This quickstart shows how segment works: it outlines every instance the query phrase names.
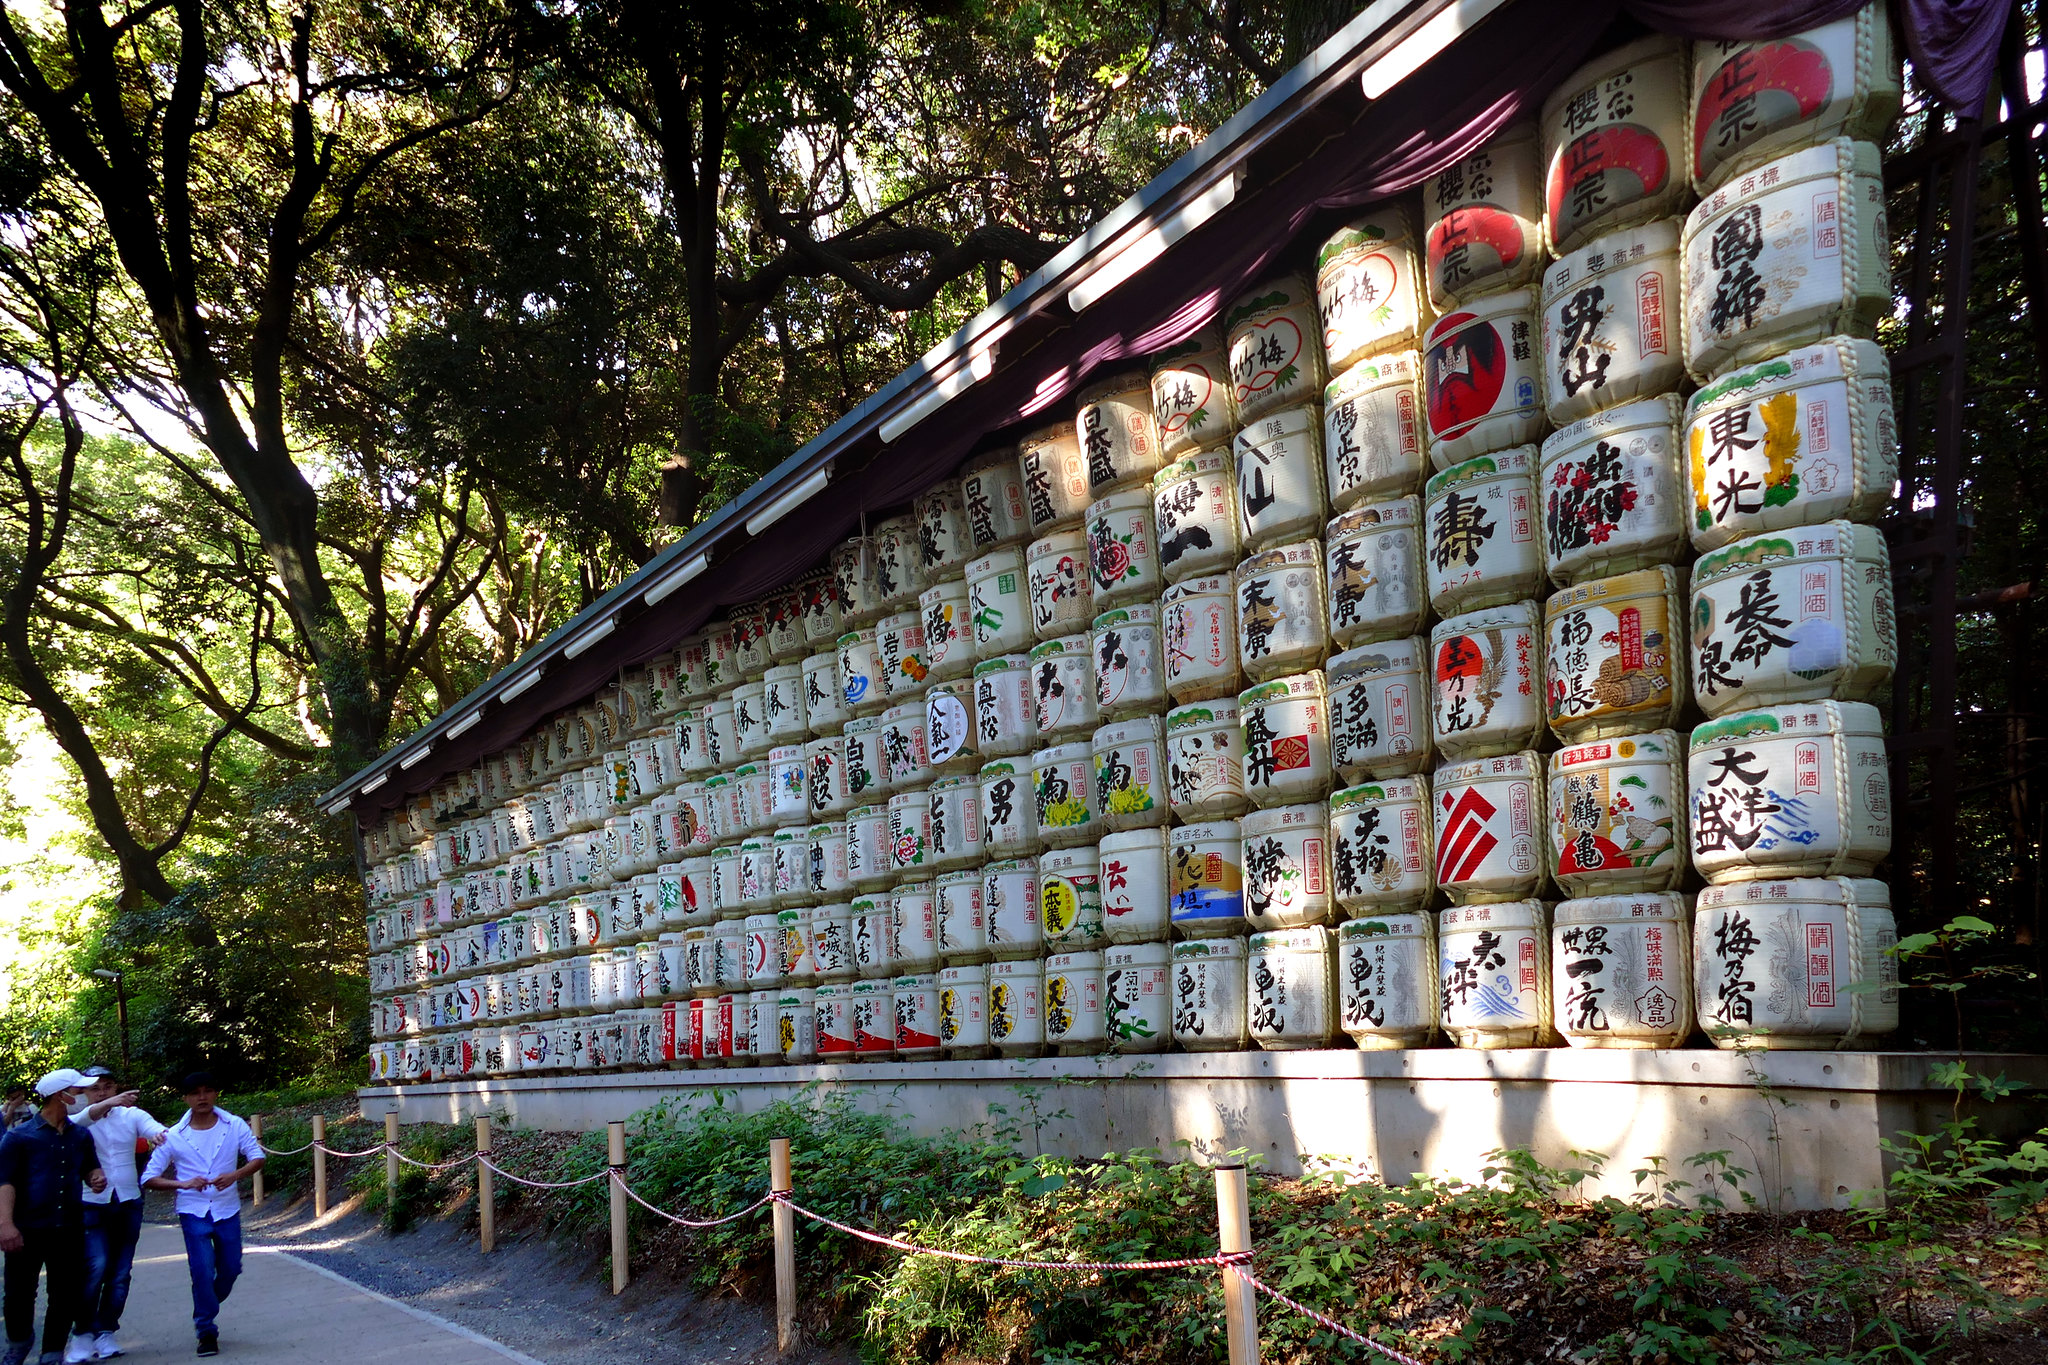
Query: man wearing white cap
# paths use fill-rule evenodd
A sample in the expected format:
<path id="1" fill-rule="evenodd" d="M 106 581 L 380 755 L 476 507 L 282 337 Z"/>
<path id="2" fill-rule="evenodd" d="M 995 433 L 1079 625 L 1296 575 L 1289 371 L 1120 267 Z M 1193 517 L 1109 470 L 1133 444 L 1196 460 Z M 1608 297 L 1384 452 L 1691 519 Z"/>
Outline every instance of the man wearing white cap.
<path id="1" fill-rule="evenodd" d="M 7 1344 L 0 1365 L 23 1365 L 34 1345 L 34 1307 L 39 1275 L 48 1274 L 41 1365 L 58 1365 L 77 1310 L 77 1296 L 85 1265 L 81 1187 L 102 1190 L 107 1185 L 95 1147 L 87 1132 L 68 1121 L 68 1113 L 88 1080 L 75 1070 L 63 1069 L 42 1076 L 34 1088 L 43 1105 L 36 1117 L 0 1136 L 0 1250 L 5 1252 L 4 1319 Z"/>

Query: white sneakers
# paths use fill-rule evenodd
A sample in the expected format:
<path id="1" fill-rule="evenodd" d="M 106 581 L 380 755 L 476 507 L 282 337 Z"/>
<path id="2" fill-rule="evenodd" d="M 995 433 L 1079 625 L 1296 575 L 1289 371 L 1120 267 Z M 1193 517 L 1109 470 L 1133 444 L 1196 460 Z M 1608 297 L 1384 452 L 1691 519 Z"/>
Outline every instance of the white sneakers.
<path id="1" fill-rule="evenodd" d="M 124 1351 L 117 1341 L 116 1334 L 110 1331 L 97 1334 L 94 1343 L 96 1359 L 107 1360 L 123 1355 Z"/>
<path id="2" fill-rule="evenodd" d="M 63 1365 L 80 1365 L 95 1359 L 95 1338 L 89 1335 L 74 1334 L 69 1339 L 62 1355 Z"/>

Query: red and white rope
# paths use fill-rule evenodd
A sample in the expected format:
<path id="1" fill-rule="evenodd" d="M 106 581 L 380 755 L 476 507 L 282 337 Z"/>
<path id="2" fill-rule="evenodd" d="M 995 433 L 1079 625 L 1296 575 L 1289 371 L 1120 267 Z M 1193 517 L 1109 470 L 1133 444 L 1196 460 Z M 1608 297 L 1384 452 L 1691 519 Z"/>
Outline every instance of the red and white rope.
<path id="1" fill-rule="evenodd" d="M 259 1147 L 266 1155 L 279 1156 L 290 1156 L 300 1154 L 311 1150 L 316 1144 L 310 1141 L 301 1147 L 290 1149 L 277 1149 L 266 1146 L 259 1142 Z"/>
<path id="2" fill-rule="evenodd" d="M 778 1192 L 769 1197 L 789 1203 L 794 1212 L 860 1239 L 907 1253 L 930 1255 L 963 1262 L 1019 1269 L 1115 1271 L 1188 1269 L 1200 1267 L 1243 1266 L 1249 1263 L 1252 1252 L 1222 1253 L 1204 1257 L 1152 1261 L 1092 1262 L 1008 1260 L 923 1246 L 841 1223 L 797 1204 L 786 1193 Z"/>
<path id="3" fill-rule="evenodd" d="M 353 1159 L 383 1152 L 390 1145 L 381 1142 L 370 1148 L 354 1152 L 335 1149 L 328 1146 L 323 1142 L 313 1144 L 317 1149 L 332 1157 Z"/>
<path id="4" fill-rule="evenodd" d="M 1247 1270 L 1240 1269 L 1239 1275 L 1255 1289 L 1319 1324 L 1402 1365 L 1425 1365 L 1422 1361 L 1381 1344 L 1321 1313 L 1302 1304 L 1259 1280 Z"/>
<path id="5" fill-rule="evenodd" d="M 609 1170 L 619 1187 L 634 1201 L 649 1211 L 677 1225 L 693 1228 L 710 1228 L 735 1221 L 771 1202 L 773 1196 L 766 1195 L 748 1206 L 732 1214 L 706 1221 L 695 1220 L 667 1212 L 650 1203 L 627 1185 L 623 1176 L 614 1167 Z"/>
<path id="6" fill-rule="evenodd" d="M 392 1150 L 401 1162 L 426 1170 L 431 1173 L 438 1173 L 457 1168 L 478 1159 L 481 1154 L 472 1152 L 460 1158 L 440 1163 L 430 1163 L 417 1160 L 406 1155 L 402 1151 Z"/>
<path id="7" fill-rule="evenodd" d="M 607 1177 L 609 1170 L 602 1170 L 578 1179 L 561 1182 L 533 1181 L 510 1173 L 482 1154 L 477 1154 L 476 1159 L 479 1163 L 496 1174 L 512 1181 L 517 1184 L 533 1188 L 555 1190 L 573 1188 Z"/>

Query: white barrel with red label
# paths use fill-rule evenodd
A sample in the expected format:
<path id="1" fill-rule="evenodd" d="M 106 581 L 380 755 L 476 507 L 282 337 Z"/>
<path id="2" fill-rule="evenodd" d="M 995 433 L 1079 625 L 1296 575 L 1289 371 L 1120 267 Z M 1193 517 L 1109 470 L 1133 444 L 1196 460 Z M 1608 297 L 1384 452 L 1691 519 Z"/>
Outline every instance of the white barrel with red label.
<path id="1" fill-rule="evenodd" d="M 858 966 L 853 957 L 853 921 L 851 903 L 836 902 L 815 907 L 811 914 L 811 953 L 816 965 L 816 976 L 820 982 L 848 981 L 858 975 Z"/>
<path id="2" fill-rule="evenodd" d="M 1566 744 L 1673 725 L 1687 701 L 1686 666 L 1682 637 L 1685 609 L 1682 571 L 1671 565 L 1660 565 L 1613 577 L 1596 579 L 1558 590 L 1546 601 L 1546 715 L 1551 730 Z"/>
<path id="3" fill-rule="evenodd" d="M 1053 424 L 1029 434 L 1019 443 L 1018 456 L 1031 535 L 1042 537 L 1057 529 L 1078 525 L 1090 498 L 1087 465 L 1071 421 Z"/>
<path id="4" fill-rule="evenodd" d="M 1749 536 L 1701 557 L 1693 567 L 1691 617 L 1692 680 L 1702 712 L 1713 717 L 1735 709 L 1808 700 L 1869 700 L 1889 687 L 1896 659 L 1897 641 L 1890 556 L 1882 534 L 1874 527 L 1836 521 Z"/>
<path id="5" fill-rule="evenodd" d="M 1042 1053 L 1045 1040 L 1042 1001 L 1045 963 L 1035 958 L 1020 960 L 998 960 L 988 967 L 988 1037 L 1002 1057 L 1036 1057 Z"/>
<path id="6" fill-rule="evenodd" d="M 985 660 L 1005 653 L 1026 650 L 1034 639 L 1024 548 L 1013 545 L 1000 547 L 970 562 L 967 568 L 968 602 L 976 658 Z"/>
<path id="7" fill-rule="evenodd" d="M 1244 915 L 1243 838 L 1238 820 L 1220 820 L 1181 825 L 1170 832 L 1170 914 L 1173 927 L 1186 939 L 1243 935 L 1249 927 Z"/>
<path id="8" fill-rule="evenodd" d="M 1249 1045 L 1246 993 L 1247 941 L 1241 937 L 1219 937 L 1178 942 L 1172 945 L 1172 1031 L 1174 1043 L 1189 1052 L 1240 1051 Z"/>
<path id="9" fill-rule="evenodd" d="M 843 778 L 848 800 L 858 803 L 876 800 L 887 792 L 891 785 L 882 734 L 883 721 L 880 715 L 856 716 L 847 722 L 841 736 L 843 743 Z"/>
<path id="10" fill-rule="evenodd" d="M 1552 1021 L 1549 920 L 1543 901 L 1528 899 L 1509 902 L 1453 906 L 1438 914 L 1438 969 L 1440 1026 L 1456 1046 L 1483 1049 L 1517 1048 L 1549 1045 L 1557 1041 Z"/>
<path id="11" fill-rule="evenodd" d="M 1106 941 L 1100 856 L 1095 845 L 1050 850 L 1039 857 L 1037 902 L 1046 947 L 1058 952 L 1100 947 Z"/>
<path id="12" fill-rule="evenodd" d="M 1252 934 L 1248 941 L 1247 1011 L 1249 1037 L 1265 1050 L 1300 1050 L 1327 1047 L 1338 1030 L 1339 1005 L 1335 978 L 1335 945 L 1333 932 L 1322 924 Z"/>
<path id="13" fill-rule="evenodd" d="M 893 918 L 891 957 L 896 972 L 937 970 L 938 962 L 937 918 L 938 906 L 935 882 L 919 881 L 899 885 L 890 896 Z"/>
<path id="14" fill-rule="evenodd" d="M 1091 613 L 1090 571 L 1088 565 L 1088 538 L 1083 529 L 1054 532 L 1030 543 L 1027 552 L 1027 584 L 1033 633 L 1038 640 L 1060 637 L 1078 628 L 1084 629 Z"/>
<path id="15" fill-rule="evenodd" d="M 1337 649 L 1413 634 L 1423 625 L 1430 608 L 1424 572 L 1421 500 L 1413 496 L 1364 502 L 1332 519 L 1326 530 L 1327 599 L 1330 618 L 1330 638 Z"/>
<path id="16" fill-rule="evenodd" d="M 1326 675 L 1332 767 L 1346 780 L 1400 777 L 1429 767 L 1435 749 L 1426 708 L 1429 648 L 1420 636 L 1359 646 L 1331 658 Z"/>
<path id="17" fill-rule="evenodd" d="M 929 487 L 914 500 L 919 558 L 927 586 L 944 581 L 957 581 L 975 551 L 969 528 L 961 481 L 954 479 L 942 481 Z"/>
<path id="18" fill-rule="evenodd" d="M 882 665 L 875 628 L 870 627 L 851 631 L 841 636 L 837 646 L 841 695 L 846 710 L 856 717 L 876 714 L 886 705 L 887 697 L 882 676 Z"/>
<path id="19" fill-rule="evenodd" d="M 1237 653 L 1247 677 L 1258 681 L 1319 666 L 1329 649 L 1329 622 L 1325 604 L 1322 546 L 1320 540 L 1306 540 L 1252 554 L 1236 570 Z"/>
<path id="20" fill-rule="evenodd" d="M 865 1063 L 895 1060 L 896 1051 L 895 995 L 892 976 L 877 980 L 861 980 L 853 983 L 850 992 L 856 1061 Z"/>
<path id="21" fill-rule="evenodd" d="M 1552 581 L 1562 585 L 1676 560 L 1686 542 L 1686 485 L 1680 470 L 1682 400 L 1669 394 L 1617 406 L 1568 425 L 1544 439 L 1538 491 L 1541 498 L 1545 564 Z"/>
<path id="22" fill-rule="evenodd" d="M 1701 725 L 1691 733 L 1689 769 L 1689 818 L 1693 863 L 1702 876 L 1715 883 L 1779 877 L 1865 877 L 1890 851 L 1892 840 L 1890 785 L 1880 713 L 1868 703 L 1821 701 L 1736 713 Z"/>
<path id="23" fill-rule="evenodd" d="M 989 955 L 996 960 L 1036 959 L 1043 951 L 1045 941 L 1040 913 L 1038 860 L 1033 857 L 989 862 L 983 869 L 983 901 Z"/>
<path id="24" fill-rule="evenodd" d="M 929 673 L 925 653 L 922 617 L 914 602 L 910 609 L 894 612 L 881 618 L 876 627 L 876 646 L 880 664 L 880 678 L 884 697 L 893 706 L 921 694 Z"/>
<path id="25" fill-rule="evenodd" d="M 891 893 L 886 890 L 854 897 L 850 910 L 852 958 L 855 975 L 862 979 L 888 979 L 894 972 L 895 912 Z"/>
<path id="26" fill-rule="evenodd" d="M 1029 652 L 1035 727 L 1040 738 L 1051 739 L 1089 733 L 1096 727 L 1099 717 L 1091 638 L 1086 634 L 1073 634 L 1043 641 Z"/>
<path id="27" fill-rule="evenodd" d="M 846 859 L 851 886 L 863 891 L 881 890 L 892 883 L 894 875 L 891 863 L 892 850 L 889 835 L 889 811 L 887 805 L 871 805 L 857 808 L 849 814 L 846 824 Z"/>
<path id="28" fill-rule="evenodd" d="M 850 713 L 846 703 L 839 672 L 839 659 L 836 648 L 827 648 L 809 655 L 800 666 L 807 728 L 811 734 L 821 736 L 836 735 L 843 727 Z M 682 726 L 679 720 L 677 729 L 679 748 L 681 742 Z"/>
<path id="29" fill-rule="evenodd" d="M 1242 763 L 1243 741 L 1236 699 L 1215 699 L 1177 707 L 1165 716 L 1166 787 L 1171 814 L 1183 821 L 1235 816 L 1250 808 Z"/>
<path id="30" fill-rule="evenodd" d="M 1286 274 L 1272 278 L 1245 292 L 1225 311 L 1224 324 L 1233 394 L 1240 422 L 1248 424 L 1269 411 L 1313 399 L 1327 379 L 1313 289 L 1300 274 Z"/>
<path id="31" fill-rule="evenodd" d="M 1116 490 L 1090 504 L 1086 518 L 1092 611 L 1098 612 L 1117 605 L 1156 598 L 1162 586 L 1157 540 L 1154 533 L 1154 502 L 1149 486 Z"/>
<path id="32" fill-rule="evenodd" d="M 1428 779 L 1418 776 L 1362 783 L 1334 793 L 1330 801 L 1331 854 L 1336 901 L 1348 915 L 1424 909 L 1435 895 L 1434 824 Z"/>
<path id="33" fill-rule="evenodd" d="M 931 866 L 941 870 L 977 866 L 986 857 L 986 845 L 981 820 L 978 777 L 959 775 L 942 778 L 932 784 L 928 792 Z"/>
<path id="34" fill-rule="evenodd" d="M 1663 730 L 1571 745 L 1551 755 L 1549 773 L 1551 873 L 1566 894 L 1583 897 L 1615 892 L 1653 892 L 1676 888 L 1685 873 L 1688 844 L 1685 835 L 1686 784 L 1684 739 L 1677 731 Z"/>
<path id="35" fill-rule="evenodd" d="M 1255 932 L 1328 922 L 1336 917 L 1329 865 L 1328 807 L 1319 802 L 1252 811 L 1239 822 L 1242 839 L 1241 861 L 1247 922 Z"/>
<path id="36" fill-rule="evenodd" d="M 988 1036 L 988 966 L 979 964 L 947 966 L 938 973 L 938 1013 L 939 1035 L 948 1058 L 954 1060 L 977 1060 L 991 1055 Z"/>
<path id="37" fill-rule="evenodd" d="M 804 746 L 806 793 L 808 808 L 813 819 L 844 814 L 852 805 L 854 798 L 847 785 L 847 738 L 842 734 L 814 739 Z"/>
<path id="38" fill-rule="evenodd" d="M 1314 401 L 1273 411 L 1245 425 L 1234 438 L 1232 453 L 1237 479 L 1237 520 L 1240 545 L 1246 552 L 1318 534 L 1328 518 L 1320 410 Z"/>
<path id="39" fill-rule="evenodd" d="M 1679 348 L 1680 302 L 1679 220 L 1666 218 L 1601 234 L 1551 264 L 1544 273 L 1541 300 L 1545 398 L 1550 421 L 1561 426 L 1636 398 L 1657 395 L 1678 387 L 1685 376 Z"/>
<path id="40" fill-rule="evenodd" d="M 961 489 L 968 533 L 974 555 L 980 556 L 997 547 L 1022 543 L 1030 534 L 1022 476 L 1014 450 L 996 449 L 970 458 L 961 470 Z"/>
<path id="41" fill-rule="evenodd" d="M 1445 469 L 1429 479 L 1425 499 L 1425 579 L 1432 608 L 1446 616 L 1533 597 L 1545 584 L 1536 478 L 1537 447 L 1525 446 L 1468 460 Z"/>
<path id="42" fill-rule="evenodd" d="M 1362 359 L 1335 376 L 1323 391 L 1323 446 L 1328 499 L 1333 509 L 1346 510 L 1364 499 L 1403 495 L 1417 489 L 1425 473 L 1421 351 L 1410 349 Z"/>
<path id="43" fill-rule="evenodd" d="M 1222 329 L 1212 327 L 1150 357 L 1150 379 L 1153 412 L 1160 439 L 1162 458 L 1168 460 L 1227 439 L 1237 424 L 1235 401 Z"/>
<path id="44" fill-rule="evenodd" d="M 1412 213 L 1397 205 L 1358 218 L 1328 237 L 1317 254 L 1316 299 L 1326 364 L 1334 373 L 1370 355 L 1412 346 L 1432 314 L 1424 289 L 1420 242 Z"/>
<path id="45" fill-rule="evenodd" d="M 1160 438 L 1153 411 L 1152 389 L 1148 375 L 1141 370 L 1111 376 L 1084 387 L 1076 396 L 1075 434 L 1085 462 L 1092 496 L 1098 498 L 1115 489 L 1146 485 L 1161 463 Z"/>
<path id="46" fill-rule="evenodd" d="M 1061 1056 L 1088 1055 L 1102 1051 L 1106 1036 L 1103 993 L 1104 957 L 1099 949 L 1051 953 L 1045 961 L 1042 996 L 1045 1039 Z"/>
<path id="47" fill-rule="evenodd" d="M 1542 233 L 1543 207 L 1537 125 L 1520 123 L 1494 135 L 1486 144 L 1422 183 L 1425 224 L 1425 276 L 1430 298 L 1438 311 L 1447 311 L 1461 300 L 1531 283 L 1536 279 L 1546 253 Z"/>
<path id="48" fill-rule="evenodd" d="M 1544 102 L 1541 118 L 1545 166 L 1545 235 L 1553 253 L 1562 256 L 1592 235 L 1677 212 L 1691 188 L 1685 176 L 1687 95 L 1686 43 L 1674 36 L 1656 35 L 1610 51 L 1582 66 L 1554 90 Z"/>
<path id="49" fill-rule="evenodd" d="M 852 981 L 825 982 L 816 988 L 813 999 L 814 1011 L 814 1034 L 818 1061 L 828 1063 L 853 1062 L 855 1051 L 852 1011 Z"/>
<path id="50" fill-rule="evenodd" d="M 1572 1047 L 1616 1049 L 1678 1048 L 1692 1031 L 1691 906 L 1689 897 L 1666 891 L 1565 900 L 1554 906 L 1551 941 L 1555 1027 Z"/>
<path id="51" fill-rule="evenodd" d="M 1187 703 L 1219 697 L 1234 697 L 1244 680 L 1239 661 L 1233 576 L 1226 573 L 1187 579 L 1167 587 L 1160 604 L 1167 692 L 1176 703 Z"/>
<path id="52" fill-rule="evenodd" d="M 1317 670 L 1260 683 L 1238 695 L 1245 789 L 1252 803 L 1263 807 L 1291 804 L 1327 795 L 1333 780 L 1329 743 L 1329 712 L 1324 674 Z"/>
<path id="53" fill-rule="evenodd" d="M 937 911 L 937 944 L 940 960 L 947 965 L 961 965 L 985 962 L 990 958 L 984 897 L 984 872 L 980 866 L 941 873 L 936 880 Z"/>
<path id="54" fill-rule="evenodd" d="M 797 580 L 800 597 L 801 625 L 807 650 L 812 651 L 831 648 L 844 631 L 835 577 L 829 564 Z"/>
<path id="55" fill-rule="evenodd" d="M 1436 1032 L 1439 1004 L 1436 974 L 1438 968 L 1434 915 L 1422 910 L 1393 913 L 1376 913 L 1346 921 L 1337 928 L 1337 973 L 1341 1029 L 1363 1050 L 1393 1050 L 1427 1045 Z"/>
<path id="56" fill-rule="evenodd" d="M 1060 847 L 1095 842 L 1108 828 L 1096 803 L 1091 743 L 1080 741 L 1040 749 L 1032 756 L 1032 795 L 1037 837 L 1045 846 Z"/>
<path id="57" fill-rule="evenodd" d="M 1191 453 L 1160 469 L 1152 484 L 1155 528 L 1161 575 L 1168 584 L 1199 574 L 1229 572 L 1239 557 L 1235 467 L 1227 444 Z"/>
<path id="58" fill-rule="evenodd" d="M 882 715 L 880 731 L 881 761 L 885 769 L 887 786 L 892 791 L 928 784 L 933 775 L 929 749 L 927 723 L 927 705 L 923 696 L 888 708 Z"/>
<path id="59" fill-rule="evenodd" d="M 930 867 L 931 815 L 929 796 L 925 788 L 916 788 L 892 794 L 887 807 L 889 868 L 892 879 L 925 874 Z"/>
<path id="60" fill-rule="evenodd" d="M 1436 881 L 1455 904 L 1514 901 L 1537 895 L 1545 884 L 1543 821 L 1544 774 L 1542 758 L 1531 750 L 1458 763 L 1438 769 L 1431 782 L 1434 818 Z"/>
<path id="61" fill-rule="evenodd" d="M 976 730 L 975 747 L 984 759 L 1026 755 L 1037 741 L 1031 660 L 1026 652 L 981 659 L 974 670 L 973 713 Z"/>
<path id="62" fill-rule="evenodd" d="M 1158 827 L 1111 834 L 1098 845 L 1101 900 L 1106 937 L 1113 944 L 1164 940 L 1169 935 L 1167 833 Z"/>
<path id="63" fill-rule="evenodd" d="M 1545 424 L 1541 395 L 1540 339 L 1535 290 L 1517 290 L 1476 299 L 1439 318 L 1426 334 L 1423 355 L 1424 405 L 1432 466 L 1440 470 L 1485 453 L 1512 448 L 1538 439 Z"/>
<path id="64" fill-rule="evenodd" d="M 1157 715 L 1166 705 L 1165 676 L 1157 605 L 1149 603 L 1135 603 L 1100 613 L 1094 620 L 1090 634 L 1098 717 L 1105 721 L 1140 715 Z"/>
<path id="65" fill-rule="evenodd" d="M 1836 877 L 1752 881 L 1708 887 L 1700 893 L 1692 921 L 1698 1024 L 1717 1047 L 1830 1050 L 1878 1040 L 1898 1027 L 1897 935 L 1887 883 L 1877 879 Z"/>
<path id="66" fill-rule="evenodd" d="M 823 903 L 840 901 L 852 892 L 853 885 L 848 858 L 847 824 L 843 820 L 814 825 L 807 831 L 809 888 L 811 899 Z"/>
<path id="67" fill-rule="evenodd" d="M 1431 632 L 1434 684 L 1432 729 L 1440 760 L 1447 761 L 1518 750 L 1533 745 L 1543 731 L 1541 607 L 1536 602 L 1518 602 L 1467 613 L 1438 622 Z"/>
<path id="68" fill-rule="evenodd" d="M 928 682 L 941 682 L 970 676 L 977 655 L 970 609 L 970 586 L 964 577 L 963 573 L 926 589 L 919 599 L 919 613 L 923 635 Z"/>
<path id="69" fill-rule="evenodd" d="M 928 1060 L 938 1058 L 942 1049 L 938 1004 L 939 988 L 936 972 L 921 972 L 896 976 L 893 985 L 896 1037 L 896 1056 L 902 1060 Z"/>
<path id="70" fill-rule="evenodd" d="M 1099 727 L 1093 734 L 1091 743 L 1096 805 L 1109 831 L 1133 830 L 1167 823 L 1169 811 L 1165 788 L 1166 769 L 1162 726 L 1158 715 L 1140 715 Z"/>
<path id="71" fill-rule="evenodd" d="M 1104 976 L 1103 989 L 1105 1035 L 1111 1047 L 1119 1053 L 1163 1052 L 1172 1038 L 1169 984 L 1171 948 L 1165 941 L 1113 944 L 1103 951 Z"/>
<path id="72" fill-rule="evenodd" d="M 987 854 L 999 858 L 1025 856 L 1036 852 L 1042 845 L 1037 826 L 1032 771 L 1027 760 L 998 759 L 984 765 L 977 777 L 982 827 Z"/>
<path id="73" fill-rule="evenodd" d="M 775 996 L 776 1028 L 781 1060 L 788 1064 L 809 1064 L 818 1060 L 816 1005 L 816 990 L 810 987 L 784 988 Z"/>

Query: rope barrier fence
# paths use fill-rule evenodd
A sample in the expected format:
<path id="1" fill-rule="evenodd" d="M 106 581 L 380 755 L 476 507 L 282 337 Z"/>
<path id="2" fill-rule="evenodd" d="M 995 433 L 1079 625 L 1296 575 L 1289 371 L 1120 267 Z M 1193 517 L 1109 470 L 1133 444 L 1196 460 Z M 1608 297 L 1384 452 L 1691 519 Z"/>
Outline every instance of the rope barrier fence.
<path id="1" fill-rule="evenodd" d="M 766 1207 L 784 1210 L 862 1241 L 903 1253 L 1016 1270 L 1118 1273 L 1216 1269 L 1224 1275 L 1227 1315 L 1233 1320 L 1229 1343 L 1231 1365 L 1257 1365 L 1256 1331 L 1250 1295 L 1233 1304 L 1233 1285 L 1266 1297 L 1398 1365 L 1427 1365 L 1422 1360 L 1385 1345 L 1274 1288 L 1253 1274 L 1254 1250 L 1221 1250 L 1211 1255 L 1173 1259 L 1099 1262 L 1007 1259 L 932 1247 L 839 1221 L 796 1202 L 789 1188 L 774 1188 L 749 1205 L 724 1216 L 699 1220 L 664 1210 L 635 1191 L 626 1180 L 622 1130 L 613 1133 L 613 1161 L 589 1175 L 562 1181 L 532 1180 L 498 1166 L 486 1149 L 488 1129 L 479 1125 L 479 1150 L 442 1163 L 424 1162 L 406 1155 L 390 1140 L 356 1152 L 329 1147 L 320 1135 L 299 1148 L 277 1149 L 259 1145 L 268 1155 L 289 1156 L 310 1151 L 349 1160 L 380 1154 L 437 1175 L 474 1163 L 482 1170 L 535 1190 L 560 1192 L 607 1179 L 613 1187 L 614 1292 L 622 1292 L 626 1279 L 624 1262 L 625 1202 L 629 1200 L 673 1225 L 702 1230 L 736 1222 Z M 1249 1220 L 1241 1168 L 1233 1181 L 1225 1181 L 1225 1169 L 1218 1168 L 1219 1212 L 1226 1224 L 1247 1227 Z M 787 1350 L 794 1340 L 794 1303 L 778 1303 L 778 1349 Z M 793 1258 L 787 1214 L 778 1213 L 775 1228 L 778 1261 Z M 771 1183 L 786 1183 L 787 1172 L 778 1167 Z M 778 1300 L 787 1297 L 778 1276 Z"/>

